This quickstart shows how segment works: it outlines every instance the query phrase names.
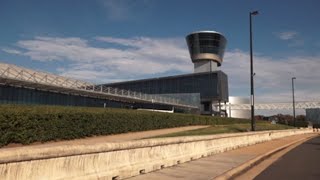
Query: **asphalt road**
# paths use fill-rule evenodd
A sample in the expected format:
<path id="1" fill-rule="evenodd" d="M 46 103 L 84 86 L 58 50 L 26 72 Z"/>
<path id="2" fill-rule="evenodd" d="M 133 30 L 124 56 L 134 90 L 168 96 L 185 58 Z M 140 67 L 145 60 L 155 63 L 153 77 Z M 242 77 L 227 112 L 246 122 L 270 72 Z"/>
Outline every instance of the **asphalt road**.
<path id="1" fill-rule="evenodd" d="M 279 179 L 283 180 L 288 179 L 292 180 L 297 179 L 307 180 L 311 180 L 315 179 L 320 180 L 320 138 L 318 135 L 317 137 L 309 140 L 298 146 L 290 151 L 270 166 L 264 171 L 254 179 L 260 180 L 264 180 Z"/>

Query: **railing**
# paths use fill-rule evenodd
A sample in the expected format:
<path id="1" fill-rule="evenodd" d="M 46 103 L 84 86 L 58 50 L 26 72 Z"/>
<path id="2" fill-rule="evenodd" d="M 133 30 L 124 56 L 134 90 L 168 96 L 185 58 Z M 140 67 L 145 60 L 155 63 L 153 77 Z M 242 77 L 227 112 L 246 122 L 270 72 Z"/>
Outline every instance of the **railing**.
<path id="1" fill-rule="evenodd" d="M 254 108 L 257 110 L 269 110 L 286 109 L 291 109 L 293 108 L 292 103 L 258 103 L 254 105 Z M 295 108 L 298 109 L 318 108 L 320 108 L 320 102 L 316 101 L 307 101 L 303 102 L 295 102 Z M 251 105 L 249 104 L 226 104 L 226 108 L 224 105 L 220 105 L 222 106 L 222 109 L 227 109 L 231 108 L 231 110 L 249 110 L 251 109 Z M 217 106 L 218 108 L 218 105 Z"/>
<path id="2" fill-rule="evenodd" d="M 183 101 L 182 99 L 178 99 L 169 97 L 164 97 L 160 95 L 155 95 L 115 88 L 109 87 L 102 85 L 96 85 L 92 83 L 87 82 L 73 79 L 60 76 L 43 72 L 33 70 L 16 66 L 10 64 L 0 63 L 0 75 L 1 79 L 0 82 L 4 83 L 4 79 L 8 79 L 34 83 L 39 84 L 53 86 L 63 88 L 72 89 L 91 93 L 95 93 L 99 98 L 99 95 L 106 95 L 116 97 L 120 97 L 128 99 L 135 100 L 145 101 L 151 103 L 157 103 L 178 106 L 186 107 L 191 108 L 199 108 L 195 105 L 192 105 Z"/>

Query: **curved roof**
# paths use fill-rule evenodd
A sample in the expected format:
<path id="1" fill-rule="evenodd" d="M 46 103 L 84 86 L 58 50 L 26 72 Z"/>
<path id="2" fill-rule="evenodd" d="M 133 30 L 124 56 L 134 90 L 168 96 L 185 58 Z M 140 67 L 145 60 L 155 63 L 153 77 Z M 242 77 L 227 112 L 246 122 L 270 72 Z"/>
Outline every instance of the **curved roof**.
<path id="1" fill-rule="evenodd" d="M 192 34 L 203 33 L 214 33 L 219 34 L 223 36 L 225 36 L 221 33 L 216 31 L 208 30 L 204 30 L 202 31 L 196 31 L 189 34 L 187 36 Z"/>

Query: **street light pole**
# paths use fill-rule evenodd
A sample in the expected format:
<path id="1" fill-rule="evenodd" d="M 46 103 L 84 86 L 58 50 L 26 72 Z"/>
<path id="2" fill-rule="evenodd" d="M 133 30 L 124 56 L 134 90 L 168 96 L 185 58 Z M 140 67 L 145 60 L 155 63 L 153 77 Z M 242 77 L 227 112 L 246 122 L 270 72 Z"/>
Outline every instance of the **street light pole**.
<path id="1" fill-rule="evenodd" d="M 295 110 L 295 102 L 294 87 L 294 81 L 296 78 L 297 77 L 292 77 L 292 92 L 293 106 L 293 115 L 294 127 L 296 127 Z"/>
<path id="2" fill-rule="evenodd" d="M 250 70 L 251 94 L 251 130 L 254 131 L 255 131 L 255 127 L 254 110 L 254 88 L 253 75 L 254 77 L 253 68 L 253 59 L 252 40 L 252 16 L 257 15 L 258 15 L 258 11 L 252 11 L 254 12 L 250 12 L 249 16 L 250 20 Z"/>

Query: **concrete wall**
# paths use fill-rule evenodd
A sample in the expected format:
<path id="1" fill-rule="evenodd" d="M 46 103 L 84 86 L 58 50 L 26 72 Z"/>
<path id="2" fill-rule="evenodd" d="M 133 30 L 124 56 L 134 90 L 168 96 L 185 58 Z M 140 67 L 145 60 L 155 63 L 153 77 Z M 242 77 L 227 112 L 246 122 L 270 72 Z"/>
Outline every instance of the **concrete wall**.
<path id="1" fill-rule="evenodd" d="M 16 148 L 10 148 L 0 149 L 0 180 L 26 179 L 30 180 L 35 179 L 96 179 L 100 178 L 107 179 L 120 179 L 137 175 L 192 160 L 244 146 L 250 145 L 274 139 L 297 134 L 312 133 L 313 129 L 301 129 L 299 130 L 289 130 L 240 133 L 233 134 L 188 137 L 166 138 L 142 140 L 118 143 L 103 143 L 92 146 L 81 145 L 55 146 L 54 147 L 44 146 L 41 148 L 35 146 Z"/>
<path id="2" fill-rule="evenodd" d="M 200 61 L 194 62 L 194 73 L 209 72 L 216 71 L 218 70 L 218 66 L 217 62 L 210 60 L 202 60 L 204 61 Z"/>

